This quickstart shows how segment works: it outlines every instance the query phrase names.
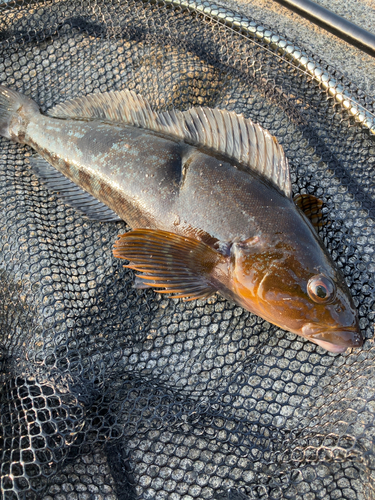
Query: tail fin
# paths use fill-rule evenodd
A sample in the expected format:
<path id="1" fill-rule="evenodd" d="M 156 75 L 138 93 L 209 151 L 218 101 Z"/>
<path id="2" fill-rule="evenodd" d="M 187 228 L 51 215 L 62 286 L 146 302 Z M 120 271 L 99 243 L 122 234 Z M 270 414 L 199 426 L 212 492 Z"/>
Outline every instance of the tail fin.
<path id="1" fill-rule="evenodd" d="M 0 135 L 10 139 L 15 139 L 14 135 L 18 135 L 18 132 L 22 132 L 22 126 L 24 129 L 24 120 L 27 115 L 37 112 L 39 112 L 39 107 L 34 101 L 19 93 L 4 86 L 0 85 Z M 11 136 L 10 126 L 13 120 L 18 114 L 20 118 L 17 124 L 16 130 L 12 130 L 12 134 Z"/>

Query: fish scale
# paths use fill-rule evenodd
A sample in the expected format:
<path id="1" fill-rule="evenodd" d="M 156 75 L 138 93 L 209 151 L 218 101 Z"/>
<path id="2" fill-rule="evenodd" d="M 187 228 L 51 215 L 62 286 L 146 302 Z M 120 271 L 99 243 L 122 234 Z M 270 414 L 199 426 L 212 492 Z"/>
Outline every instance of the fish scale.
<path id="1" fill-rule="evenodd" d="M 278 326 L 300 335 L 333 352 L 343 352 L 349 347 L 360 347 L 363 342 L 359 327 L 357 312 L 347 286 L 309 220 L 298 206 L 305 208 L 316 223 L 321 203 L 311 195 L 301 197 L 294 203 L 291 194 L 288 162 L 275 137 L 252 121 L 232 112 L 206 108 L 193 108 L 186 111 L 154 112 L 144 98 L 128 91 L 82 97 L 54 108 L 49 116 L 41 115 L 34 101 L 0 85 L 0 134 L 33 147 L 44 160 L 36 160 L 37 170 L 50 187 L 63 187 L 62 198 L 89 214 L 103 220 L 124 219 L 134 230 L 120 236 L 114 247 L 114 256 L 131 262 L 125 266 L 144 274 L 137 276 L 136 287 L 150 288 L 187 300 L 208 297 L 216 292 Z M 56 179 L 53 167 L 77 185 L 70 193 L 65 180 Z M 88 201 L 88 195 L 95 197 L 104 207 Z"/>

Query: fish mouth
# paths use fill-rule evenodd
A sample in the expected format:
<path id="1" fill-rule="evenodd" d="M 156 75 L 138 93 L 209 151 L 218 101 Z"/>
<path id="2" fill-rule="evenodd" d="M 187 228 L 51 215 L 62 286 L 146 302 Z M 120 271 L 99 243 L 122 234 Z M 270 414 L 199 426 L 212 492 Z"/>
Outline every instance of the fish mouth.
<path id="1" fill-rule="evenodd" d="M 330 329 L 323 331 L 310 324 L 306 324 L 302 329 L 302 335 L 311 341 L 331 352 L 336 353 L 341 353 L 345 352 L 347 348 L 357 348 L 363 346 L 363 339 L 359 329 L 352 328 L 340 329 L 336 330 Z"/>

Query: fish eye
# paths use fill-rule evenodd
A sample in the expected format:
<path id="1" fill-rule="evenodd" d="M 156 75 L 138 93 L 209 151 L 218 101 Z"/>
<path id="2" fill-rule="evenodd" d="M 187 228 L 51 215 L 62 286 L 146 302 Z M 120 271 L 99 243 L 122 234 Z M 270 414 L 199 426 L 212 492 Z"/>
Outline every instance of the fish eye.
<path id="1" fill-rule="evenodd" d="M 309 296 L 314 302 L 321 303 L 326 303 L 330 301 L 334 298 L 335 294 L 335 286 L 332 280 L 324 275 L 320 274 L 312 277 L 308 282 L 307 287 L 307 291 Z"/>

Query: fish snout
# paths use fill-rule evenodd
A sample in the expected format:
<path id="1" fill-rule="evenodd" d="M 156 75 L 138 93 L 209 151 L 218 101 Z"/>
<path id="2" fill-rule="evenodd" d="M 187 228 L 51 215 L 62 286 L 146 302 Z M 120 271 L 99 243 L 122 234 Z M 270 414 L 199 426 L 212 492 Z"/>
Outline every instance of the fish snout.
<path id="1" fill-rule="evenodd" d="M 339 329 L 335 330 L 331 329 L 324 330 L 318 329 L 311 324 L 307 324 L 302 329 L 302 335 L 311 341 L 331 352 L 338 353 L 345 352 L 347 348 L 357 348 L 362 346 L 364 341 L 360 331 L 359 327 L 355 328 Z"/>

